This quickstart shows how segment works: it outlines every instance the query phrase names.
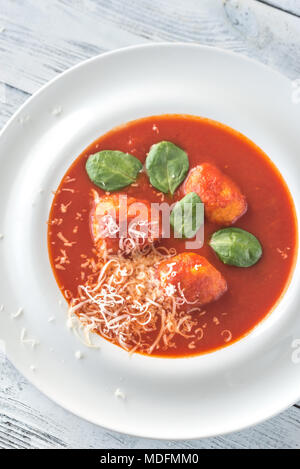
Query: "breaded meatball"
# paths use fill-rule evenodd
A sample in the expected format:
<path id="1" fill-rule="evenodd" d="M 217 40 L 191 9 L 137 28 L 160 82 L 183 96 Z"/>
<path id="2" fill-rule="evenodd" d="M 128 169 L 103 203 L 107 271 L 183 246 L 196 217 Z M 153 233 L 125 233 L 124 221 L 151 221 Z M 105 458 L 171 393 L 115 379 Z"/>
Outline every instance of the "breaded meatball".
<path id="1" fill-rule="evenodd" d="M 185 194 L 192 192 L 196 192 L 199 196 L 205 205 L 205 215 L 210 222 L 223 225 L 230 225 L 236 222 L 247 210 L 247 204 L 245 196 L 241 192 L 237 185 L 227 176 L 222 173 L 217 167 L 209 163 L 204 163 L 194 168 L 189 174 L 186 180 L 184 188 Z"/>
<path id="2" fill-rule="evenodd" d="M 93 198 L 92 207 L 90 214 L 90 220 L 91 234 L 95 244 L 99 249 L 103 248 L 105 240 L 105 247 L 113 253 L 117 253 L 119 251 L 130 252 L 136 247 L 143 247 L 152 243 L 159 239 L 161 235 L 161 223 L 158 215 L 151 219 L 151 207 L 150 202 L 121 194 L 117 194 L 100 196 L 98 192 L 93 189 L 92 194 Z"/>
<path id="3" fill-rule="evenodd" d="M 172 285 L 174 289 L 174 294 L 181 296 L 190 304 L 196 304 L 200 306 L 209 303 L 218 299 L 227 291 L 227 285 L 226 281 L 220 272 L 212 265 L 208 262 L 206 258 L 195 253 L 182 253 L 170 259 L 162 261 L 158 267 L 158 273 L 162 286 L 165 288 Z"/>

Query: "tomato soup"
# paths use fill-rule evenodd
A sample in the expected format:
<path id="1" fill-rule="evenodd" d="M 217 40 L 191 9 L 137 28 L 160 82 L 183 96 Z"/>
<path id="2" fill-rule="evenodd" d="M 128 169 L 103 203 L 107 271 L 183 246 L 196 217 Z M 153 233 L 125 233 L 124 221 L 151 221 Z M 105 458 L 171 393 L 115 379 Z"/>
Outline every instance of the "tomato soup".
<path id="1" fill-rule="evenodd" d="M 285 292 L 292 274 L 297 252 L 297 223 L 292 199 L 286 184 L 279 172 L 269 158 L 257 146 L 244 136 L 228 127 L 205 118 L 182 115 L 164 115 L 140 119 L 116 128 L 97 139 L 77 157 L 63 178 L 55 194 L 49 218 L 48 239 L 50 261 L 59 288 L 69 304 L 78 296 L 78 287 L 84 284 L 89 275 L 98 276 L 96 261 L 91 271 L 91 262 L 97 256 L 95 243 L 90 231 L 91 191 L 95 190 L 99 197 L 109 194 L 91 181 L 86 170 L 86 163 L 89 156 L 105 150 L 120 151 L 134 156 L 144 165 L 149 150 L 154 144 L 164 141 L 171 142 L 184 151 L 188 157 L 190 174 L 192 170 L 203 163 L 211 164 L 237 185 L 247 202 L 247 210 L 231 225 L 254 234 L 262 246 L 262 257 L 253 265 L 245 268 L 224 264 L 209 244 L 212 234 L 225 227 L 205 217 L 203 246 L 193 252 L 205 258 L 221 275 L 226 281 L 228 290 L 219 297 L 198 308 L 190 305 L 190 327 L 186 326 L 184 334 L 170 333 L 158 336 L 163 318 L 158 318 L 147 332 L 147 343 L 156 345 L 151 348 L 140 347 L 136 338 L 139 332 L 135 329 L 135 345 L 132 351 L 163 357 L 181 357 L 207 353 L 228 345 L 242 338 L 270 313 Z M 185 193 L 185 179 L 176 189 L 173 195 L 161 192 L 151 184 L 147 171 L 142 170 L 138 174 L 135 182 L 117 191 L 131 197 L 145 200 L 151 203 L 164 201 L 171 204 L 182 199 Z M 155 245 L 162 246 L 175 255 L 186 251 L 185 240 L 176 238 L 171 234 L 170 238 L 159 240 Z M 90 328 L 90 332 L 96 332 L 117 345 L 123 346 L 122 340 L 114 340 L 111 333 L 106 334 L 105 323 L 101 334 L 95 326 Z M 120 318 L 126 322 L 126 315 L 120 307 Z M 129 256 L 126 260 L 126 267 L 131 262 Z M 130 273 L 127 267 L 128 281 L 130 281 Z M 162 312 L 165 304 L 159 303 Z M 117 282 L 113 290 L 117 291 Z"/>

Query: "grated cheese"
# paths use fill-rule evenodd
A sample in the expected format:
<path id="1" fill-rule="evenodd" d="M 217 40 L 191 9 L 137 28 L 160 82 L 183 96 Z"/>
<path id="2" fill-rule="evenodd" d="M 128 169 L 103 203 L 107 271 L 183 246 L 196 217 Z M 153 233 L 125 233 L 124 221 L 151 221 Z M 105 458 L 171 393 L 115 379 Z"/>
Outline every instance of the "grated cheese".
<path id="1" fill-rule="evenodd" d="M 219 319 L 217 317 L 213 317 L 213 323 L 214 321 L 215 325 L 219 325 L 220 323 Z"/>
<path id="2" fill-rule="evenodd" d="M 223 330 L 221 333 L 222 337 L 224 338 L 224 342 L 229 342 L 232 338 L 232 334 L 230 330 Z"/>
<path id="3" fill-rule="evenodd" d="M 131 353 L 138 351 L 149 354 L 156 350 L 165 350 L 176 346 L 174 339 L 175 335 L 179 335 L 189 340 L 193 349 L 195 343 L 203 338 L 204 333 L 201 327 L 196 335 L 194 330 L 197 322 L 191 313 L 196 312 L 201 313 L 201 309 L 196 307 L 188 309 L 183 307 L 195 304 L 187 301 L 179 283 L 177 289 L 169 285 L 162 287 L 160 280 L 157 276 L 157 266 L 164 259 L 170 259 L 169 269 L 171 273 L 173 265 L 171 261 L 176 252 L 173 248 L 169 250 L 164 247 L 156 248 L 153 244 L 142 248 L 137 243 L 131 246 L 130 257 L 121 253 L 113 254 L 107 251 L 99 253 L 97 260 L 85 259 L 84 266 L 92 265 L 94 273 L 87 276 L 86 282 L 78 287 L 78 295 L 70 301 L 68 327 L 74 330 L 82 339 L 84 335 L 84 342 L 91 346 L 90 334 L 95 332 Z M 120 238 L 120 248 L 126 244 L 126 240 Z"/>
<path id="4" fill-rule="evenodd" d="M 38 341 L 35 339 L 27 339 L 27 331 L 24 327 L 21 331 L 20 338 L 21 343 L 23 344 L 27 344 L 32 346 L 32 348 L 35 348 L 38 344 L 39 346 L 39 341 Z"/>
<path id="5" fill-rule="evenodd" d="M 291 248 L 287 247 L 282 250 L 280 248 L 276 248 L 277 251 L 284 260 L 288 258 L 288 253 L 287 251 L 291 250 L 289 249 Z"/>
<path id="6" fill-rule="evenodd" d="M 126 396 L 118 387 L 115 391 L 114 395 L 118 398 L 124 400 L 126 399 Z"/>
<path id="7" fill-rule="evenodd" d="M 61 233 L 63 232 L 59 232 L 58 234 L 57 232 L 57 238 L 58 236 L 59 240 L 63 242 L 64 246 L 68 247 L 72 247 L 72 246 L 77 243 L 76 242 L 72 242 L 68 241 L 68 239 Z"/>
<path id="8" fill-rule="evenodd" d="M 18 122 L 22 125 L 23 125 L 28 122 L 30 121 L 30 116 L 28 115 L 24 115 L 26 116 L 22 116 L 18 118 Z"/>
<path id="9" fill-rule="evenodd" d="M 76 178 L 71 178 L 70 176 L 66 176 L 65 181 L 64 179 L 65 183 L 71 183 L 76 181 Z"/>
<path id="10" fill-rule="evenodd" d="M 81 351 L 79 350 L 77 350 L 74 355 L 76 356 L 74 357 L 78 360 L 82 359 L 84 357 Z"/>
<path id="11" fill-rule="evenodd" d="M 68 208 L 71 204 L 73 202 L 68 202 L 70 203 L 64 204 L 62 203 L 60 208 L 62 213 L 66 213 Z"/>
<path id="12" fill-rule="evenodd" d="M 53 111 L 51 112 L 53 116 L 58 116 L 62 113 L 63 109 L 62 106 L 57 106 L 51 110 Z"/>

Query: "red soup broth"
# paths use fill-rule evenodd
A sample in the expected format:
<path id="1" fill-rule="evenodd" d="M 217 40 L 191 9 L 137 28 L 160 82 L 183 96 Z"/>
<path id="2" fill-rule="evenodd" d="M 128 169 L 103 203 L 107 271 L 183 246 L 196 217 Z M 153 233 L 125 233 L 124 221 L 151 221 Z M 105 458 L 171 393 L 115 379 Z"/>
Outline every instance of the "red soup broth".
<path id="1" fill-rule="evenodd" d="M 208 119 L 184 115 L 164 115 L 139 119 L 114 129 L 99 138 L 83 151 L 66 172 L 55 195 L 50 213 L 48 235 L 49 254 L 54 274 L 59 287 L 68 302 L 72 296 L 77 296 L 77 287 L 82 283 L 81 276 L 85 269 L 83 255 L 92 257 L 94 248 L 89 225 L 90 195 L 92 187 L 101 195 L 105 193 L 90 181 L 85 170 L 86 159 L 92 154 L 102 150 L 118 150 L 132 154 L 144 163 L 151 145 L 164 140 L 171 141 L 187 152 L 191 169 L 204 162 L 212 163 L 237 184 L 247 199 L 248 211 L 233 225 L 253 233 L 261 242 L 264 254 L 257 264 L 246 269 L 222 264 L 208 244 L 211 234 L 223 227 L 205 221 L 205 238 L 203 247 L 195 251 L 204 256 L 221 272 L 227 281 L 228 290 L 219 300 L 205 306 L 206 315 L 197 317 L 199 325 L 205 332 L 201 341 L 196 342 L 196 349 L 188 348 L 189 341 L 180 336 L 175 336 L 176 348 L 153 351 L 152 356 L 180 357 L 207 353 L 228 345 L 242 338 L 270 313 L 285 291 L 292 274 L 297 252 L 297 223 L 293 202 L 286 184 L 278 170 L 262 150 L 243 135 L 224 125 Z M 144 172 L 138 176 L 136 187 L 131 186 L 119 192 L 155 203 L 161 201 L 161 194 L 151 186 Z M 160 241 L 163 246 L 176 248 L 178 253 L 186 250 L 185 241 L 172 238 Z M 61 249 L 67 251 L 69 263 L 62 268 L 57 266 L 56 259 L 63 255 Z M 183 183 L 171 200 L 167 195 L 164 199 L 171 203 L 183 197 Z"/>

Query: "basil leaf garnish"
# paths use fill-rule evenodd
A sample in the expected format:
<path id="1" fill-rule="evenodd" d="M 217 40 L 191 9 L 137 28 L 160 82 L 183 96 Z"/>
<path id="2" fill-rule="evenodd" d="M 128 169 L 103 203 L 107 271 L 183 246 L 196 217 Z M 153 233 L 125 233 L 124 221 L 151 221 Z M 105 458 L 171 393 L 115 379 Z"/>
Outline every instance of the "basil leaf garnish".
<path id="1" fill-rule="evenodd" d="M 262 246 L 256 237 L 252 234 L 242 229 L 234 227 L 227 227 L 229 228 L 221 229 L 213 234 L 209 243 L 220 259 L 223 263 L 240 267 L 248 267 L 253 265 L 258 262 L 258 261 L 262 255 Z"/>
<path id="2" fill-rule="evenodd" d="M 92 155 L 90 155 L 86 163 L 86 171 L 91 181 L 105 191 L 115 191 L 125 187 L 133 183 L 137 177 L 142 168 L 142 164 L 138 159 L 131 155 L 120 151 L 104 150 Z"/>
<path id="3" fill-rule="evenodd" d="M 201 226 L 204 222 L 204 205 L 199 197 L 195 192 L 189 193 L 178 202 L 175 205 L 171 213 L 170 218 L 170 223 L 173 228 L 175 233 L 177 237 L 190 238 L 194 237 Z"/>
<path id="4" fill-rule="evenodd" d="M 161 192 L 174 194 L 176 189 L 184 179 L 189 169 L 189 160 L 186 152 L 171 142 L 166 141 L 162 141 L 152 146 L 146 160 L 146 169 L 152 185 Z"/>

